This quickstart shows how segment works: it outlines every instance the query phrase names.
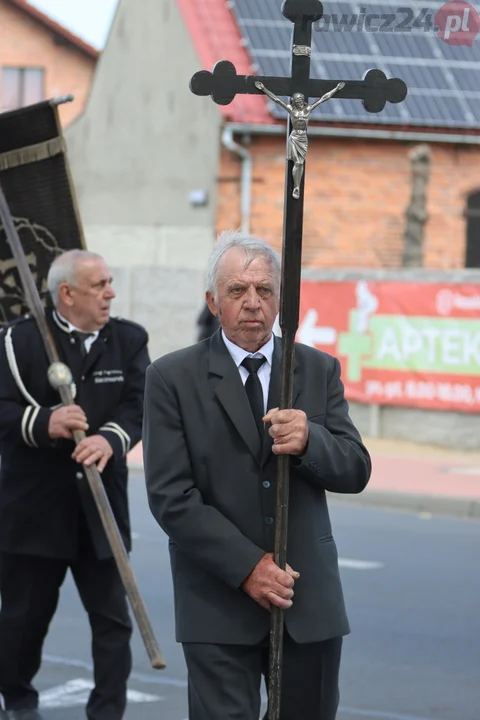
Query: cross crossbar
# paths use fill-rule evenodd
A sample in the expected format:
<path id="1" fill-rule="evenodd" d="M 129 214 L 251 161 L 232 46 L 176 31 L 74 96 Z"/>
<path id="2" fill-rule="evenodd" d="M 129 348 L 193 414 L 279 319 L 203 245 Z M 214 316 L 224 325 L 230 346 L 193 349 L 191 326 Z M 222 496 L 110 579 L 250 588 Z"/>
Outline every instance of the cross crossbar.
<path id="1" fill-rule="evenodd" d="M 199 71 L 190 80 L 190 90 L 198 96 L 210 96 L 218 105 L 229 105 L 238 94 L 264 94 L 255 85 L 255 81 L 261 81 L 274 95 L 291 97 L 294 92 L 302 92 L 292 77 L 260 76 L 252 76 L 238 75 L 235 66 L 229 61 L 218 61 L 212 71 Z M 320 97 L 334 89 L 341 82 L 345 82 L 344 87 L 335 94 L 335 98 L 362 100 L 365 110 L 371 113 L 378 113 L 384 109 L 386 102 L 399 103 L 405 99 L 407 92 L 405 82 L 397 78 L 387 78 L 383 71 L 376 69 L 369 69 L 362 80 L 352 81 L 309 79 L 304 98 Z"/>

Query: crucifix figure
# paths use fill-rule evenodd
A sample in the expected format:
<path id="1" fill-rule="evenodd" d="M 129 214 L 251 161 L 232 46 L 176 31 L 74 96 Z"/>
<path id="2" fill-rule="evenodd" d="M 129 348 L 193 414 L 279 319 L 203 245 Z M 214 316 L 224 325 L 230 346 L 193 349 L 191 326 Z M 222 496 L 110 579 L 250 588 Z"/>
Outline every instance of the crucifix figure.
<path id="1" fill-rule="evenodd" d="M 303 93 L 294 93 L 290 104 L 286 103 L 275 95 L 260 81 L 256 81 L 255 86 L 263 92 L 273 101 L 285 109 L 290 115 L 292 126 L 292 130 L 288 138 L 287 153 L 287 160 L 293 161 L 293 170 L 292 170 L 294 185 L 292 196 L 297 200 L 300 196 L 300 186 L 304 170 L 304 166 L 308 148 L 308 141 L 307 130 L 308 124 L 311 114 L 317 106 L 329 99 L 345 86 L 344 82 L 339 82 L 334 89 L 326 93 L 319 99 L 315 102 L 311 104 L 307 104 Z"/>
<path id="2" fill-rule="evenodd" d="M 365 110 L 370 113 L 377 113 L 383 110 L 387 102 L 401 103 L 407 95 L 407 85 L 399 78 L 388 78 L 381 70 L 373 69 L 366 72 L 362 80 L 350 81 L 318 79 L 310 79 L 310 62 L 312 47 L 312 25 L 323 17 L 323 6 L 320 0 L 283 0 L 282 15 L 294 25 L 291 49 L 291 74 L 287 77 L 238 75 L 234 65 L 228 61 L 217 62 L 212 72 L 201 70 L 191 78 L 190 89 L 196 95 L 209 96 L 219 105 L 229 105 L 237 94 L 265 94 L 282 106 L 279 97 L 291 98 L 291 104 L 282 103 L 288 114 L 286 180 L 285 186 L 280 311 L 280 325 L 282 332 L 282 368 L 280 409 L 292 409 L 295 337 L 298 330 L 303 226 L 305 163 L 308 145 L 306 132 L 312 109 L 335 95 L 334 100 L 349 99 L 361 100 Z M 281 677 L 283 645 L 283 611 L 272 605 L 270 637 L 268 708 L 268 720 L 280 720 Z M 287 560 L 287 544 L 290 459 L 288 455 L 279 455 L 277 459 L 277 474 L 274 559 L 280 568 L 285 569 Z M 308 104 L 309 97 L 321 98 L 316 103 Z"/>

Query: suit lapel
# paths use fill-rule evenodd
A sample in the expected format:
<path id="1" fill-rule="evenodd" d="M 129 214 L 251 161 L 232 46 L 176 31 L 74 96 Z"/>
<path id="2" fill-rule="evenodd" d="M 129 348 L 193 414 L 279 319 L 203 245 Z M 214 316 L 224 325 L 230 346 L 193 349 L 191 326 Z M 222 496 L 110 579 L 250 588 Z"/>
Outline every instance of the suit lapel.
<path id="1" fill-rule="evenodd" d="M 220 403 L 226 412 L 254 458 L 258 463 L 261 450 L 260 440 L 247 395 L 240 376 L 239 371 L 225 345 L 219 329 L 212 337 L 210 343 L 210 358 L 209 373 L 210 377 L 215 376 L 222 378 L 215 386 L 214 391 Z"/>
<path id="2" fill-rule="evenodd" d="M 272 359 L 272 364 L 269 391 L 267 407 L 267 411 L 280 406 L 281 392 L 281 383 L 282 361 L 283 354 L 282 351 L 282 342 L 280 338 L 275 337 L 274 351 Z M 266 463 L 272 455 L 272 448 L 273 440 L 268 433 L 268 427 L 267 427 L 263 444 L 262 453 L 262 466 Z M 298 368 L 297 361 L 295 361 L 293 388 L 293 394 L 292 407 L 294 407 L 299 395 L 299 389 L 297 373 Z"/>

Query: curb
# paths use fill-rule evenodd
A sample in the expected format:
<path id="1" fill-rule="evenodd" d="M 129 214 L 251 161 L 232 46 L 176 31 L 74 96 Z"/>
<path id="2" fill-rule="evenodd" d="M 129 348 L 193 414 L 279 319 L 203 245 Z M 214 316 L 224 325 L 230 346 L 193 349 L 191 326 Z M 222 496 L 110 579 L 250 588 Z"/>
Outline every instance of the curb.
<path id="1" fill-rule="evenodd" d="M 371 490 L 357 495 L 347 495 L 327 493 L 329 504 L 344 503 L 366 507 L 408 511 L 418 513 L 425 513 L 445 515 L 462 518 L 480 520 L 480 499 L 470 498 L 449 497 L 434 495 Z"/>

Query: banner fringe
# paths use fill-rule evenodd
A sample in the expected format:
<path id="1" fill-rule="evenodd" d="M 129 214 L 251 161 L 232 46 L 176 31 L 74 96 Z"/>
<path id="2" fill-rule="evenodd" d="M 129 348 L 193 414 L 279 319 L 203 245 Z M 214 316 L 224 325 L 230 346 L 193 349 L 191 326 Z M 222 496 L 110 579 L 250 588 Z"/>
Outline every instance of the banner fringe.
<path id="1" fill-rule="evenodd" d="M 63 137 L 58 137 L 48 141 L 0 154 L 0 171 L 4 171 L 16 167 L 48 159 L 56 155 L 61 154 L 66 152 L 66 144 Z"/>

